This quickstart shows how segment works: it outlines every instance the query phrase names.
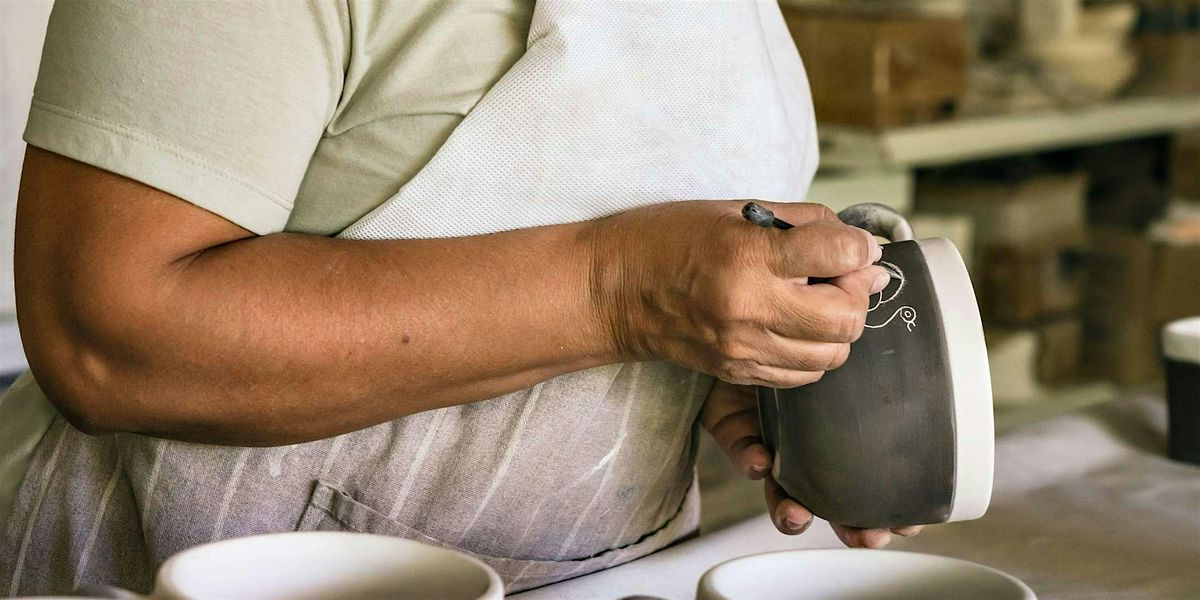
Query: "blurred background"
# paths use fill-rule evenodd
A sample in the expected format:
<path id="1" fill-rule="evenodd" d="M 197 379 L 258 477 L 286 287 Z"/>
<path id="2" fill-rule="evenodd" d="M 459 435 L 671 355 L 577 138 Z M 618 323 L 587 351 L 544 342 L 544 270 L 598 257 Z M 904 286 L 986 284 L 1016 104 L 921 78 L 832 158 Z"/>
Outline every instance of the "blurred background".
<path id="1" fill-rule="evenodd" d="M 1168 321 L 1200 313 L 1200 0 L 1085 1 L 1081 0 L 788 0 L 784 12 L 811 79 L 822 145 L 822 169 L 810 199 L 835 207 L 867 200 L 886 203 L 911 214 L 918 237 L 948 237 L 965 253 L 985 318 L 997 405 L 1002 408 L 1107 395 L 1111 390 L 1081 384 L 1153 385 L 1162 377 L 1158 330 Z"/>
<path id="2" fill-rule="evenodd" d="M 839 208 L 865 200 L 888 204 L 909 214 L 918 237 L 947 237 L 956 243 L 967 261 L 984 318 L 999 433 L 1072 411 L 1138 395 L 1162 398 L 1161 328 L 1167 321 L 1200 314 L 1200 0 L 1080 1 L 1076 0 L 784 0 L 784 13 L 811 79 L 823 159 L 809 199 Z M 741 482 L 715 447 L 703 443 L 701 469 L 707 527 L 716 527 L 759 511 L 761 489 Z"/>
<path id="3" fill-rule="evenodd" d="M 911 215 L 918 237 L 950 237 L 968 261 L 985 319 L 999 429 L 1161 386 L 1160 327 L 1170 320 L 1200 313 L 1200 0 L 1077 1 L 1072 0 L 784 0 L 784 14 L 808 70 L 819 124 L 823 162 L 809 199 L 837 209 L 863 200 L 885 203 Z M 3 0 L 0 4 L 0 326 L 0 375 L 11 377 L 24 368 L 14 317 L 11 269 L 13 216 L 24 144 L 21 140 L 51 0 Z M 709 520 L 733 519 L 719 509 L 757 510 L 757 502 L 710 502 Z M 709 483 L 729 475 L 715 466 L 702 473 Z M 760 493 L 756 487 L 729 493 Z"/>

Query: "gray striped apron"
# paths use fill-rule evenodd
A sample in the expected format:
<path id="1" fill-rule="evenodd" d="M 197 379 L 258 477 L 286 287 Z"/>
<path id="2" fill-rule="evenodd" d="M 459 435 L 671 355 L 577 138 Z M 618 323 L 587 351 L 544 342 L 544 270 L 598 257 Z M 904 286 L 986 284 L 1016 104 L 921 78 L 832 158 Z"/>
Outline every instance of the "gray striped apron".
<path id="1" fill-rule="evenodd" d="M 713 380 L 669 363 L 646 362 L 613 365 L 567 374 L 500 398 L 413 415 L 330 439 L 276 448 L 244 448 L 185 443 L 129 434 L 87 436 L 56 416 L 34 451 L 0 547 L 0 594 L 62 593 L 82 583 L 109 583 L 145 592 L 151 587 L 155 567 L 172 554 L 197 544 L 229 537 L 292 530 L 349 530 L 395 535 L 468 552 L 495 567 L 510 593 L 595 571 L 646 555 L 696 531 L 699 507 L 693 471 L 697 414 Z M 526 54 L 482 99 L 428 164 L 391 199 L 342 234 L 351 238 L 450 237 L 595 218 L 637 205 L 683 199 L 763 198 L 786 201 L 803 198 L 817 161 L 812 111 L 802 66 L 775 3 L 585 3 L 542 0 L 535 9 Z"/>

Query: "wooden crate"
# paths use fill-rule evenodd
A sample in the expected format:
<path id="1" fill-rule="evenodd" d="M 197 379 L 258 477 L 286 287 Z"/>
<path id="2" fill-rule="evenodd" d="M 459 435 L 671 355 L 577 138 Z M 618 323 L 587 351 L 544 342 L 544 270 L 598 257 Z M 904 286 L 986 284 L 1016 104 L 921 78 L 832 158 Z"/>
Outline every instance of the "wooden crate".
<path id="1" fill-rule="evenodd" d="M 1172 193 L 1179 197 L 1195 201 L 1200 201 L 1200 129 L 1176 136 L 1172 145 L 1171 173 L 1170 177 Z"/>
<path id="2" fill-rule="evenodd" d="M 1176 319 L 1200 314 L 1200 245 L 1170 244 L 1153 240 L 1143 234 L 1110 228 L 1096 228 L 1087 258 L 1087 277 L 1083 297 L 1085 363 L 1093 374 L 1110 378 L 1124 384 L 1142 383 L 1161 377 L 1161 361 L 1159 349 L 1159 331 L 1163 324 Z"/>
<path id="3" fill-rule="evenodd" d="M 981 311 L 986 322 L 1010 326 L 1027 326 L 1050 317 L 1074 311 L 1079 306 L 1083 283 L 1082 248 L 1071 245 L 1016 246 L 994 245 L 981 247 L 978 259 L 979 268 L 975 276 Z"/>
<path id="4" fill-rule="evenodd" d="M 1082 243 L 1086 238 L 1085 204 L 1088 182 L 1086 174 L 1081 173 L 1043 174 L 1010 181 L 982 181 L 977 179 L 961 178 L 951 180 L 919 179 L 915 193 L 917 210 L 930 213 L 963 215 L 971 218 L 975 224 L 975 240 L 980 246 L 993 245 L 1021 246 L 1045 244 Z"/>
<path id="5" fill-rule="evenodd" d="M 1082 347 L 1082 323 L 1079 317 L 1073 315 L 1068 317 L 1051 320 L 1035 327 L 1040 344 L 1036 367 L 1038 381 L 1048 384 L 1059 384 L 1068 382 L 1076 378 L 1080 371 Z"/>
<path id="6" fill-rule="evenodd" d="M 817 119 L 822 122 L 878 128 L 884 128 L 937 120 L 952 115 L 964 89 L 967 48 L 966 26 L 961 19 L 876 9 L 868 10 L 821 7 L 785 7 L 783 14 L 804 62 L 811 86 Z"/>
<path id="7" fill-rule="evenodd" d="M 1136 38 L 1136 47 L 1140 56 L 1140 72 L 1133 85 L 1133 91 L 1140 94 L 1151 95 L 1189 95 L 1200 94 L 1200 31 L 1185 31 L 1174 33 L 1143 33 Z"/>
<path id="8" fill-rule="evenodd" d="M 1030 326 L 1021 328 L 988 327 L 986 331 L 989 360 L 995 400 L 996 406 L 1028 404 L 1046 396 L 1044 386 L 1066 384 L 1075 381 L 1080 373 L 1082 346 L 1082 324 L 1078 315 L 1067 315 Z"/>

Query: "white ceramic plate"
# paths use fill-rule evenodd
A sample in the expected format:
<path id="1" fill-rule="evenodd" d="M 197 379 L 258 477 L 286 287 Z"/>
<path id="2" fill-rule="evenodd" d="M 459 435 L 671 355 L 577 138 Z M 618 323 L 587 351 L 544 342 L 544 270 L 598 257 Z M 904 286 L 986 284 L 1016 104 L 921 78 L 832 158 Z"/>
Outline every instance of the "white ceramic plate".
<path id="1" fill-rule="evenodd" d="M 697 596 L 698 600 L 771 599 L 804 599 L 855 600 L 904 598 L 911 599 L 1033 600 L 1037 598 L 1030 588 L 1019 580 L 998 570 L 967 561 L 934 555 L 907 552 L 859 549 L 797 550 L 753 555 L 724 562 L 707 571 L 699 582 Z"/>

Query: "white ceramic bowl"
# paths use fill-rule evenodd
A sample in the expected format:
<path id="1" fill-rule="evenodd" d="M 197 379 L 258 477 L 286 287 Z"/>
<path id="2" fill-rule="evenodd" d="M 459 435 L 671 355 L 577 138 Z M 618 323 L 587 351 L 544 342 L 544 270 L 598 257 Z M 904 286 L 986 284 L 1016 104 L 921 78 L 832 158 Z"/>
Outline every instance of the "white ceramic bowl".
<path id="1" fill-rule="evenodd" d="M 1026 45 L 1025 53 L 1043 65 L 1045 75 L 1053 79 L 1064 79 L 1096 99 L 1101 99 L 1115 94 L 1135 75 L 1138 65 L 1138 56 L 1121 40 L 1078 38 L 1062 41 L 1055 41 Z"/>
<path id="2" fill-rule="evenodd" d="M 697 596 L 698 600 L 771 599 L 804 599 L 855 600 L 904 598 L 919 599 L 1034 600 L 1036 596 L 1029 587 L 1017 579 L 998 570 L 963 560 L 934 555 L 907 552 L 859 549 L 795 550 L 753 555 L 724 562 L 707 571 L 698 583 Z"/>
<path id="3" fill-rule="evenodd" d="M 297 532 L 234 538 L 192 548 L 171 557 L 160 568 L 151 598 L 385 598 L 410 599 L 501 600 L 504 586 L 497 574 L 484 563 L 461 553 L 395 537 L 346 532 Z"/>

